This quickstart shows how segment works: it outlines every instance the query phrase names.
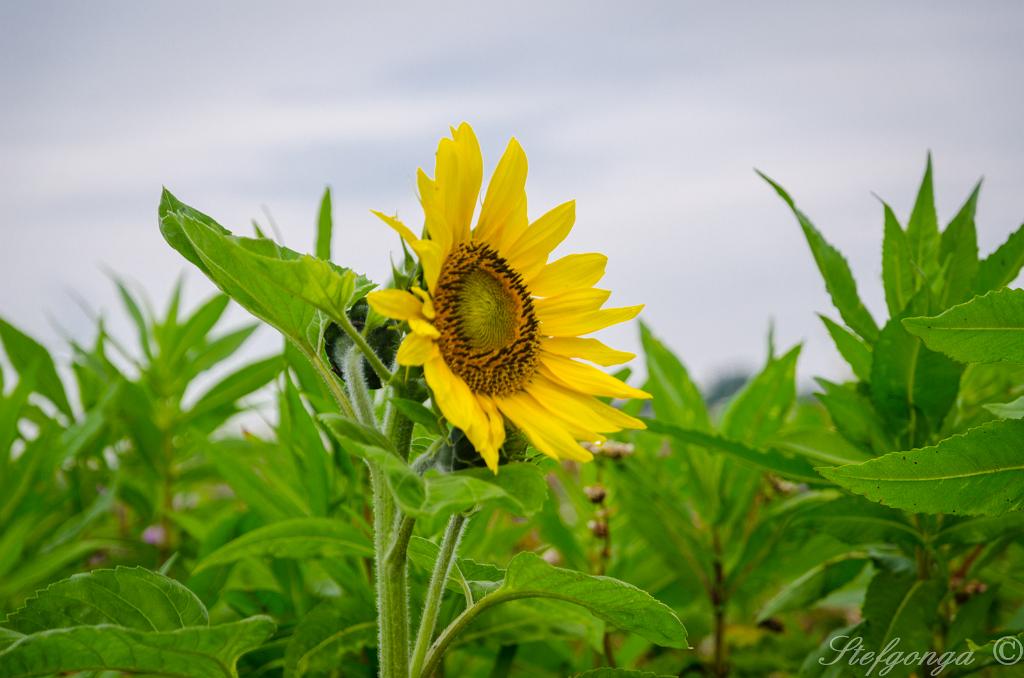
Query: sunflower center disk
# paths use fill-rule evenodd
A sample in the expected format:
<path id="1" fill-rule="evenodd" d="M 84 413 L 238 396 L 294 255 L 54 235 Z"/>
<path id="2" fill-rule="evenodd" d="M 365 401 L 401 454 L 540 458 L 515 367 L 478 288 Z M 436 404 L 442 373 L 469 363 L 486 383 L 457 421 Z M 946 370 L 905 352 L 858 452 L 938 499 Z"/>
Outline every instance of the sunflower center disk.
<path id="1" fill-rule="evenodd" d="M 456 245 L 443 264 L 435 290 L 434 299 L 437 315 L 435 324 L 440 334 L 439 345 L 445 361 L 455 374 L 463 379 L 474 392 L 492 395 L 507 395 L 520 390 L 536 372 L 539 350 L 538 324 L 530 295 L 519 274 L 495 250 L 483 243 L 468 242 Z"/>

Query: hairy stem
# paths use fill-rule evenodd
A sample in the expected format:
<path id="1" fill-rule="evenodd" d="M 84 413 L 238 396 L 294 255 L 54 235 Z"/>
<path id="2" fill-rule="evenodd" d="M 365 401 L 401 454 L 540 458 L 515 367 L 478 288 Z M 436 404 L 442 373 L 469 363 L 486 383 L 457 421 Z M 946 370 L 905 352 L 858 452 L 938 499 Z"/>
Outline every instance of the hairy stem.
<path id="1" fill-rule="evenodd" d="M 386 366 L 359 331 L 354 327 L 346 315 L 342 315 L 334 319 L 341 328 L 352 341 L 370 365 L 374 372 L 379 377 L 382 384 L 389 384 L 393 376 Z"/>
<path id="2" fill-rule="evenodd" d="M 411 668 L 411 676 L 419 677 L 435 628 L 443 596 L 455 557 L 459 541 L 465 527 L 466 519 L 462 514 L 455 514 L 450 520 L 445 532 L 426 593 L 423 612 L 414 647 Z"/>
<path id="3" fill-rule="evenodd" d="M 346 354 L 344 360 L 344 366 L 345 382 L 356 417 L 359 422 L 367 426 L 376 427 L 376 422 L 372 400 L 365 379 L 363 367 L 363 356 L 354 346 Z"/>

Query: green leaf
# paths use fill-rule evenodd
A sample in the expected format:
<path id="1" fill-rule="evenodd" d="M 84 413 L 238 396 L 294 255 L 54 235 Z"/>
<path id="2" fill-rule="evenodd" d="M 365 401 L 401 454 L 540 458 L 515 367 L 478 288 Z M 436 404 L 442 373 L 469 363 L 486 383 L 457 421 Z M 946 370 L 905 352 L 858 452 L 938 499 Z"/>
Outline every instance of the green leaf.
<path id="1" fill-rule="evenodd" d="M 210 218 L 186 206 L 165 190 L 160 205 L 161 230 L 168 243 L 203 271 L 219 287 L 254 315 L 273 326 L 310 355 L 318 350 L 322 322 L 317 313 L 317 309 L 336 321 L 374 286 L 364 278 L 321 259 L 299 254 L 265 239 L 253 239 L 233 236 Z"/>
<path id="2" fill-rule="evenodd" d="M 912 512 L 962 514 L 999 514 L 1024 508 L 1024 463 L 1021 459 L 1020 446 L 1024 436 L 1024 420 L 1000 420 L 971 429 L 964 434 L 948 438 L 934 446 L 906 452 L 895 452 L 864 463 L 818 470 L 826 477 L 849 490 L 886 505 Z"/>
<path id="3" fill-rule="evenodd" d="M 279 355 L 246 365 L 225 377 L 204 393 L 188 411 L 186 421 L 192 421 L 226 406 L 231 405 L 243 397 L 264 386 L 276 377 L 284 367 L 284 360 Z"/>
<path id="4" fill-rule="evenodd" d="M 325 189 L 321 202 L 318 215 L 316 244 L 315 249 L 316 258 L 327 260 L 331 260 L 331 247 L 333 224 L 331 191 L 329 187 Z"/>
<path id="5" fill-rule="evenodd" d="M 118 567 L 112 570 L 97 570 L 84 574 L 78 574 L 53 584 L 28 599 L 23 607 L 11 613 L 2 624 L 25 635 L 61 627 L 111 624 L 143 631 L 169 631 L 189 626 L 206 626 L 209 622 L 206 610 L 196 595 L 176 581 L 139 567 Z"/>
<path id="6" fill-rule="evenodd" d="M 985 516 L 961 519 L 949 518 L 944 521 L 943 528 L 935 537 L 933 542 L 937 545 L 950 544 L 961 545 L 986 544 L 1000 538 L 1013 537 L 1024 533 L 1024 512 L 1011 512 L 996 516 Z"/>
<path id="7" fill-rule="evenodd" d="M 710 423 L 705 402 L 682 362 L 661 342 L 653 335 L 647 325 L 641 322 L 640 327 L 641 341 L 645 355 L 648 378 L 644 388 L 652 394 L 655 413 L 659 419 L 675 422 L 679 426 L 710 432 Z"/>
<path id="8" fill-rule="evenodd" d="M 853 373 L 860 381 L 869 382 L 870 378 L 872 359 L 872 350 L 864 341 L 854 334 L 825 316 L 819 314 L 820 318 L 824 323 L 840 354 L 850 366 Z"/>
<path id="9" fill-rule="evenodd" d="M 862 572 L 869 561 L 863 557 L 845 556 L 820 563 L 786 585 L 762 607 L 757 617 L 758 623 L 781 613 L 802 608 L 808 608 L 820 600 L 854 580 Z"/>
<path id="10" fill-rule="evenodd" d="M 437 435 L 444 435 L 437 415 L 421 403 L 417 401 L 395 397 L 390 399 L 390 402 L 407 418 L 423 427 L 427 432 Z"/>
<path id="11" fill-rule="evenodd" d="M 901 544 L 913 548 L 922 544 L 919 533 L 900 511 L 870 502 L 859 496 L 842 496 L 831 501 L 813 504 L 798 511 L 794 516 L 792 522 L 793 527 L 808 529 L 816 533 L 825 533 L 848 545 Z"/>
<path id="12" fill-rule="evenodd" d="M 683 429 L 657 420 L 643 419 L 651 432 L 667 435 L 681 442 L 698 446 L 728 455 L 748 465 L 764 471 L 772 472 L 788 478 L 804 482 L 820 483 L 821 479 L 805 459 L 789 455 L 775 449 L 759 450 L 719 436 L 698 431 Z"/>
<path id="13" fill-rule="evenodd" d="M 871 402 L 869 398 L 854 388 L 833 383 L 821 378 L 816 378 L 817 383 L 824 389 L 823 393 L 816 394 L 817 399 L 825 406 L 835 427 L 847 440 L 876 452 L 891 450 L 889 435 L 886 430 L 885 424 Z"/>
<path id="14" fill-rule="evenodd" d="M 956 400 L 962 367 L 942 355 L 922 346 L 919 338 L 907 332 L 902 322 L 906 315 L 917 315 L 927 307 L 926 291 L 921 291 L 909 305 L 902 315 L 890 319 L 883 329 L 874 347 L 870 390 L 872 401 L 889 425 L 889 430 L 898 435 L 908 432 L 911 447 L 924 438 L 923 432 L 938 430 L 943 419 Z M 921 423 L 930 424 L 930 429 L 922 428 Z"/>
<path id="15" fill-rule="evenodd" d="M 300 560 L 314 558 L 372 557 L 373 549 L 370 539 L 353 526 L 335 519 L 313 517 L 281 521 L 251 531 L 226 544 L 204 558 L 193 568 L 193 575 L 209 568 L 230 564 L 246 558 L 259 557 Z"/>
<path id="16" fill-rule="evenodd" d="M 949 309 L 935 317 L 909 317 L 902 322 L 910 333 L 921 338 L 930 349 L 941 352 L 958 361 L 968 363 L 1014 362 L 1024 364 L 1024 289 L 1003 289 L 991 292 Z"/>
<path id="17" fill-rule="evenodd" d="M 877 652 L 884 648 L 895 639 L 899 639 L 899 646 L 906 652 L 925 652 L 931 647 L 932 639 L 931 627 L 936 617 L 936 609 L 944 591 L 944 583 L 936 579 L 928 580 L 918 580 L 913 572 L 891 572 L 883 570 L 877 574 L 868 587 L 862 611 L 865 621 L 863 639 L 865 648 Z M 906 676 L 918 667 L 898 664 L 887 676 Z M 866 667 L 858 667 L 862 673 Z"/>
<path id="18" fill-rule="evenodd" d="M 253 617 L 242 621 L 215 626 L 187 627 L 171 631 L 147 632 L 112 625 L 82 626 L 47 630 L 20 638 L 0 652 L 0 674 L 8 678 L 17 678 L 84 671 L 111 671 L 186 678 L 234 678 L 238 675 L 235 666 L 240 655 L 259 647 L 273 632 L 276 624 L 268 617 Z"/>
<path id="19" fill-rule="evenodd" d="M 742 443 L 757 446 L 781 428 L 796 399 L 795 372 L 801 347 L 798 345 L 779 358 L 770 358 L 763 370 L 752 378 L 730 403 L 722 418 L 720 429 L 724 436 Z"/>
<path id="20" fill-rule="evenodd" d="M 268 521 L 276 521 L 311 515 L 311 509 L 287 452 L 281 446 L 254 440 L 223 439 L 206 443 L 202 448 L 204 454 L 216 468 L 218 473 L 248 506 Z"/>
<path id="21" fill-rule="evenodd" d="M 449 590 L 461 594 L 468 590 L 490 592 L 499 586 L 504 577 L 505 571 L 496 565 L 481 563 L 465 558 L 457 558 L 450 572 L 446 585 Z M 426 573 L 431 573 L 440 550 L 437 544 L 421 537 L 413 536 L 409 543 L 408 552 L 409 561 Z"/>
<path id="22" fill-rule="evenodd" d="M 940 241 L 937 215 L 934 200 L 931 157 L 929 153 L 924 174 L 908 223 L 906 234 L 912 257 L 928 279 L 938 270 L 938 260 Z"/>
<path id="23" fill-rule="evenodd" d="M 874 342 L 879 332 L 878 327 L 871 315 L 860 299 L 854 278 L 847 262 L 840 252 L 827 242 L 812 223 L 796 206 L 793 200 L 781 186 L 762 173 L 757 173 L 771 185 L 792 210 L 800 225 L 834 304 L 846 324 L 868 342 Z"/>
<path id="24" fill-rule="evenodd" d="M 285 649 L 284 669 L 286 677 L 297 677 L 312 673 L 329 673 L 344 665 L 344 657 L 363 648 L 376 646 L 377 634 L 374 609 L 352 599 L 345 599 L 336 601 L 324 601 L 300 620 Z"/>
<path id="25" fill-rule="evenodd" d="M 767 444 L 784 452 L 790 452 L 805 457 L 816 465 L 839 465 L 863 462 L 872 457 L 837 433 L 818 427 L 807 427 L 790 429 L 767 440 Z"/>
<path id="26" fill-rule="evenodd" d="M 979 267 L 975 215 L 978 197 L 982 185 L 979 181 L 963 206 L 941 235 L 939 255 L 941 267 L 945 272 L 945 282 L 939 306 L 943 308 L 966 301 L 971 295 Z"/>
<path id="27" fill-rule="evenodd" d="M 1020 419 L 1024 418 L 1024 395 L 1010 402 L 1006 403 L 993 403 L 984 405 L 985 409 L 998 417 L 1006 419 Z"/>
<path id="28" fill-rule="evenodd" d="M 535 554 L 523 552 L 516 555 L 509 564 L 504 582 L 492 596 L 507 600 L 530 597 L 552 598 L 582 606 L 606 622 L 624 631 L 635 633 L 653 643 L 664 646 L 682 648 L 687 647 L 685 628 L 671 609 L 645 592 L 627 583 L 608 577 L 588 575 L 581 572 L 554 567 Z"/>
<path id="29" fill-rule="evenodd" d="M 584 673 L 573 674 L 573 678 L 670 678 L 663 674 L 659 674 L 643 671 L 639 671 L 616 668 L 605 667 L 582 672 Z"/>
<path id="30" fill-rule="evenodd" d="M 1024 265 L 1024 223 L 999 247 L 979 264 L 975 287 L 975 291 L 979 294 L 998 289 L 1010 284 L 1016 279 Z"/>
<path id="31" fill-rule="evenodd" d="M 152 351 L 149 339 L 149 324 L 139 305 L 123 281 L 115 276 L 114 281 L 119 293 L 122 303 L 135 324 L 138 337 L 139 344 L 142 349 L 144 354 L 148 357 L 152 357 Z"/>
<path id="32" fill-rule="evenodd" d="M 58 375 L 53 361 L 47 350 L 39 343 L 0 317 L 0 338 L 11 364 L 19 374 L 34 370 L 34 379 L 36 391 L 50 400 L 58 409 L 69 417 L 73 416 L 63 385 Z"/>
<path id="33" fill-rule="evenodd" d="M 917 289 L 917 275 L 906 234 L 890 206 L 883 202 L 884 214 L 884 231 L 882 255 L 882 276 L 887 306 L 891 316 L 899 315 L 913 297 Z"/>

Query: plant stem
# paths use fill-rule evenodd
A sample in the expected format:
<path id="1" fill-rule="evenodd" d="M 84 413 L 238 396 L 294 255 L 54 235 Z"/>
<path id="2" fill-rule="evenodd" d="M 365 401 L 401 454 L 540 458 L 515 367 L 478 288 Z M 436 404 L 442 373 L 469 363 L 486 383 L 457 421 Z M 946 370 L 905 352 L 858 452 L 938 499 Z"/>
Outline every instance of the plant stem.
<path id="1" fill-rule="evenodd" d="M 344 364 L 345 383 L 357 418 L 363 425 L 375 427 L 376 423 L 372 401 L 366 384 L 363 366 L 363 355 L 353 346 L 345 355 Z"/>
<path id="2" fill-rule="evenodd" d="M 437 619 L 449 575 L 454 562 L 458 544 L 466 524 L 466 518 L 461 514 L 455 514 L 450 520 L 443 537 L 426 594 L 422 616 L 414 647 L 411 668 L 411 676 L 418 678 L 435 629 Z"/>
<path id="3" fill-rule="evenodd" d="M 333 318 L 351 340 L 363 355 L 383 384 L 389 384 L 393 376 L 386 366 L 359 331 L 354 327 L 346 315 L 341 315 Z"/>

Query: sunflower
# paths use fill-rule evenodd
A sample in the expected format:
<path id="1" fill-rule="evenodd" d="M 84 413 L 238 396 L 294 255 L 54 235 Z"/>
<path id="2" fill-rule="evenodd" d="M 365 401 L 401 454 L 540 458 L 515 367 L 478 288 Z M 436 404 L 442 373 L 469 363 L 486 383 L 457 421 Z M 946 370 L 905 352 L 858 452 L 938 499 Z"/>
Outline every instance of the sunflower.
<path id="1" fill-rule="evenodd" d="M 505 439 L 505 419 L 524 433 L 538 450 L 556 459 L 587 461 L 593 457 L 578 441 L 603 442 L 604 434 L 628 428 L 644 428 L 644 423 L 597 398 L 650 398 L 649 393 L 636 389 L 577 358 L 607 367 L 631 360 L 635 355 L 612 349 L 596 339 L 579 336 L 634 318 L 643 307 L 602 308 L 611 292 L 593 287 L 603 276 L 608 257 L 600 253 L 572 254 L 548 263 L 549 255 L 569 233 L 575 221 L 575 203 L 566 201 L 529 224 L 525 188 L 528 159 L 516 139 L 510 141 L 487 188 L 475 229 L 471 226 L 482 182 L 482 156 L 473 129 L 465 122 L 439 142 L 434 179 L 418 170 L 418 187 L 425 218 L 424 237 L 419 238 L 397 218 L 373 212 L 401 235 L 420 261 L 426 289 L 375 291 L 367 299 L 379 314 L 408 323 L 409 331 L 396 354 L 399 365 L 422 366 L 433 400 L 445 417 L 467 436 L 492 471 L 497 472 L 499 451 Z"/>

